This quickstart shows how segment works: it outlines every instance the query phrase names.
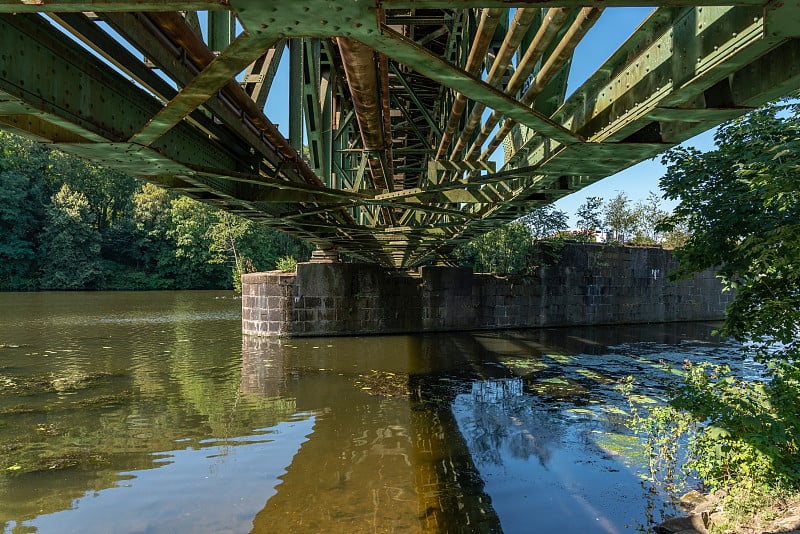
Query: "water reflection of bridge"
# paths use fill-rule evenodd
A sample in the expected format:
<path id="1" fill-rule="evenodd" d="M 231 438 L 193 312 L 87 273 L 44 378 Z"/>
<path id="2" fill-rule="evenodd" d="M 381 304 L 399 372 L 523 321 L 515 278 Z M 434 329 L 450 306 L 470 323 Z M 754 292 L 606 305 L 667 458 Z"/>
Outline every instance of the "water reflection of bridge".
<path id="1" fill-rule="evenodd" d="M 309 530 L 469 532 L 500 532 L 500 520 L 484 488 L 485 481 L 477 464 L 502 466 L 499 450 L 508 448 L 513 459 L 523 461 L 531 457 L 547 471 L 554 443 L 569 438 L 569 425 L 557 425 L 546 415 L 553 410 L 535 400 L 512 362 L 537 361 L 538 354 L 604 351 L 609 344 L 643 341 L 673 342 L 689 334 L 686 324 L 633 328 L 624 333 L 607 329 L 544 330 L 521 335 L 488 333 L 382 338 L 352 338 L 283 340 L 244 337 L 241 393 L 249 395 L 295 399 L 297 411 L 317 413 L 314 429 L 287 468 L 274 494 L 254 520 L 254 532 L 296 531 L 299 525 Z M 602 519 L 609 511 L 594 509 L 577 493 L 556 503 L 572 502 L 574 517 L 591 514 Z M 584 467 L 586 478 L 602 478 L 612 466 L 606 460 Z M 584 385 L 583 402 L 589 402 L 593 380 L 604 382 L 608 377 L 591 376 Z M 564 474 L 564 468 L 554 464 L 552 472 Z M 559 376 L 557 368 L 546 372 L 547 377 Z M 625 498 L 636 507 L 636 497 L 628 494 Z M 381 381 L 395 383 L 381 388 Z"/>
<path id="2" fill-rule="evenodd" d="M 242 390 L 248 394 L 296 398 L 297 410 L 319 411 L 313 433 L 301 447 L 273 496 L 254 520 L 254 532 L 295 532 L 299 525 L 310 531 L 391 532 L 398 530 L 440 532 L 500 532 L 499 524 L 449 406 L 456 393 L 456 382 L 437 380 L 452 375 L 454 369 L 468 369 L 475 364 L 466 352 L 462 361 L 452 361 L 444 368 L 418 375 L 417 370 L 430 364 L 431 352 L 441 348 L 421 338 L 395 337 L 391 343 L 381 343 L 382 354 L 370 352 L 368 338 L 338 338 L 335 350 L 308 350 L 314 343 L 297 340 L 298 349 L 284 341 L 265 338 L 245 337 Z M 387 392 L 390 396 L 370 394 L 355 383 L 372 373 L 377 380 L 395 378 L 399 387 Z M 349 353 L 347 368 L 338 367 L 336 354 Z M 468 371 L 463 378 L 478 378 L 477 374 Z"/>
<path id="3" fill-rule="evenodd" d="M 800 76 L 800 29 L 798 3 L 757 0 L 606 0 L 602 6 L 659 6 L 609 60 L 566 100 L 566 83 L 576 48 L 603 11 L 597 2 L 570 0 L 420 0 L 267 2 L 248 0 L 64 0 L 52 1 L 0 0 L 0 125 L 83 156 L 312 241 L 322 248 L 334 246 L 364 260 L 390 266 L 414 266 L 433 254 L 446 255 L 460 242 L 625 168 L 797 87 Z M 288 139 L 264 113 L 267 96 L 288 94 Z M 502 144 L 506 152 L 503 168 L 496 173 L 488 157 Z M 278 87 L 276 74 L 283 56 L 289 72 L 287 87 Z"/>

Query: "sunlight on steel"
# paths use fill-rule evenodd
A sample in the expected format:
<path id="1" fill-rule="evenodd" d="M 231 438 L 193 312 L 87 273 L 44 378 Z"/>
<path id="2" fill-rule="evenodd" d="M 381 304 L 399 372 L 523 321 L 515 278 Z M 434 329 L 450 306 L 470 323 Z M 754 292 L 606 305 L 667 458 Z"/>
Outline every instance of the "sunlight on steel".
<path id="1" fill-rule="evenodd" d="M 739 0 L 721 5 L 713 0 L 607 0 L 600 5 L 583 0 L 314 0 L 287 2 L 256 0 L 137 1 L 0 0 L 0 126 L 305 239 L 326 250 L 332 247 L 354 259 L 405 269 L 431 258 L 445 259 L 459 243 L 628 167 L 800 86 L 800 4 Z M 616 52 L 565 101 L 566 81 L 579 44 L 605 7 L 650 6 L 658 7 Z M 268 104 L 269 93 L 287 94 L 288 110 Z M 502 144 L 504 165 L 498 170 L 489 158 Z M 275 121 L 285 122 L 288 140 Z M 53 23 L 72 38 L 54 32 Z"/>

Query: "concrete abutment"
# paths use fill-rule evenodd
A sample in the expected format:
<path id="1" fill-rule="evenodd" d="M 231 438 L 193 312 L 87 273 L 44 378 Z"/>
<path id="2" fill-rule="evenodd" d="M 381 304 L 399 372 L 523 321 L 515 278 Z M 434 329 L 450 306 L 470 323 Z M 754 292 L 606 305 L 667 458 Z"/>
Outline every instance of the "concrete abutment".
<path id="1" fill-rule="evenodd" d="M 373 265 L 338 263 L 300 263 L 295 274 L 272 272 L 243 275 L 242 328 L 244 334 L 266 336 L 315 336 L 381 334 L 608 324 L 622 324 L 722 319 L 733 294 L 724 291 L 713 271 L 705 271 L 685 280 L 669 281 L 667 275 L 679 266 L 670 251 L 654 248 L 617 247 L 591 244 L 566 244 L 561 251 L 559 260 L 529 276 L 503 276 L 473 273 L 470 268 L 425 266 L 417 273 L 395 272 Z"/>

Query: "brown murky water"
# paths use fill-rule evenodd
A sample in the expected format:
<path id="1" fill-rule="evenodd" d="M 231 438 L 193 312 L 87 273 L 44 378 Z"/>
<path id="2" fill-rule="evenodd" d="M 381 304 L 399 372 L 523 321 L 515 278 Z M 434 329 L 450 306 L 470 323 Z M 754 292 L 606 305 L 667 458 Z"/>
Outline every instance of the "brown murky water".
<path id="1" fill-rule="evenodd" d="M 406 336 L 276 340 L 241 337 L 239 301 L 222 292 L 0 294 L 0 522 L 9 533 L 292 532 L 642 532 L 674 509 L 668 499 L 641 482 L 641 451 L 624 426 L 624 400 L 614 388 L 619 377 L 634 373 L 643 384 L 642 394 L 658 398 L 665 366 L 679 366 L 684 358 L 737 359 L 738 348 L 708 341 L 712 325 L 696 324 Z"/>

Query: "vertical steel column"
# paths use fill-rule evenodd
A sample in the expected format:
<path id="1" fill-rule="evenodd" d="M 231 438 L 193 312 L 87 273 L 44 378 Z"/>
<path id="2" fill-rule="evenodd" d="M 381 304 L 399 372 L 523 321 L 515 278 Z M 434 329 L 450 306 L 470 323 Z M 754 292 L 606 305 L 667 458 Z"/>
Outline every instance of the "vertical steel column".
<path id="1" fill-rule="evenodd" d="M 331 89 L 332 105 L 337 108 L 331 110 L 337 118 L 336 128 L 334 131 L 332 126 L 332 146 L 333 168 L 337 178 L 334 187 L 338 189 L 354 189 L 355 185 L 354 170 L 358 163 L 358 160 L 354 153 L 347 151 L 349 141 L 352 135 L 352 121 L 354 117 L 354 113 L 352 109 L 343 115 L 341 109 L 338 96 Z"/>
<path id="2" fill-rule="evenodd" d="M 322 155 L 321 156 L 323 172 L 323 178 L 330 188 L 338 185 L 334 183 L 332 170 L 333 158 L 332 152 L 333 148 L 333 89 L 334 85 L 331 76 L 331 71 L 330 64 L 321 69 L 320 78 L 321 122 L 321 136 L 320 136 Z"/>
<path id="3" fill-rule="evenodd" d="M 330 115 L 325 119 L 325 101 L 329 100 L 330 84 L 330 68 L 326 64 L 328 76 L 323 77 L 321 61 L 321 40 L 314 38 L 306 38 L 303 44 L 303 104 L 304 108 L 306 141 L 310 152 L 312 168 L 328 184 L 331 170 L 329 153 L 330 149 Z"/>
<path id="4" fill-rule="evenodd" d="M 299 38 L 289 39 L 289 141 L 293 148 L 302 154 L 303 146 L 303 43 L 303 39 Z"/>
<path id="5" fill-rule="evenodd" d="M 213 51 L 220 52 L 226 48 L 233 40 L 235 36 L 235 20 L 230 11 L 210 11 L 208 14 L 208 32 L 209 48 Z"/>

